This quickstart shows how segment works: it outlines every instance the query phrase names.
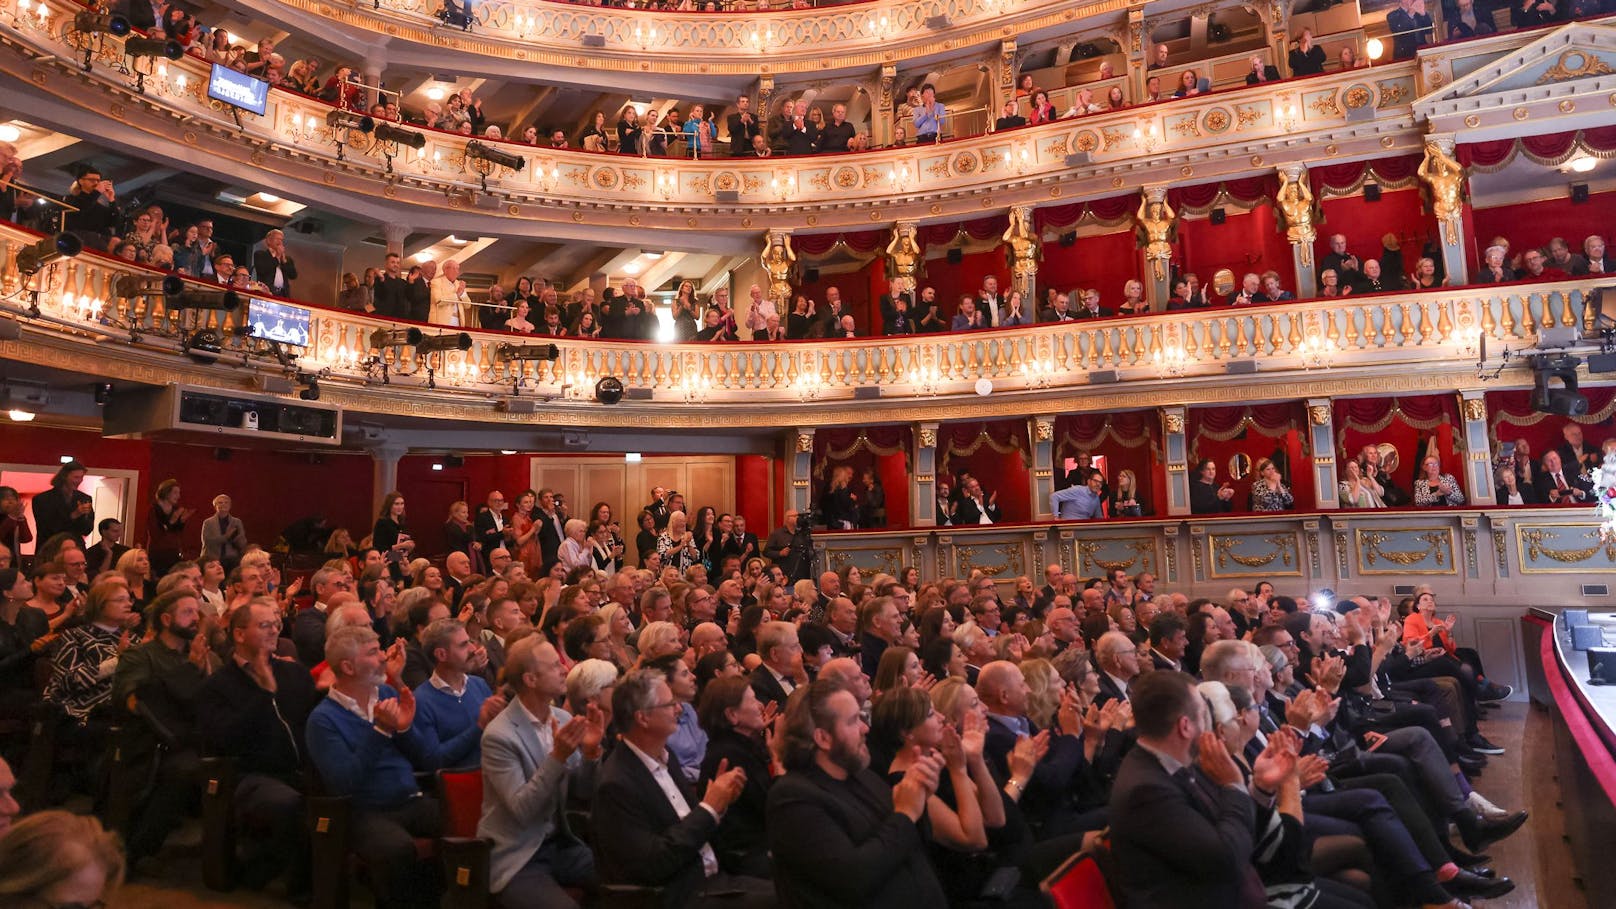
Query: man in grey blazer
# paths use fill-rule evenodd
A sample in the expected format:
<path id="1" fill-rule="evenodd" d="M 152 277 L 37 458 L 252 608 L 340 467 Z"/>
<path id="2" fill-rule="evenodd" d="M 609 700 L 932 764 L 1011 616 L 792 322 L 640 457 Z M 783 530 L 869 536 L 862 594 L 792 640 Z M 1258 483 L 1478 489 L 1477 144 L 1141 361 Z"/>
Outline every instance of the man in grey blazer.
<path id="1" fill-rule="evenodd" d="M 593 887 L 596 877 L 591 849 L 573 835 L 564 818 L 569 789 L 591 790 L 602 750 L 604 718 L 592 704 L 587 716 L 574 717 L 552 705 L 565 691 L 565 671 L 554 647 L 537 634 L 518 640 L 506 654 L 505 679 L 514 694 L 508 707 L 489 723 L 482 738 L 483 804 L 477 836 L 491 840 L 490 888 L 505 909 L 576 909 L 577 903 L 565 892 L 564 887 Z"/>

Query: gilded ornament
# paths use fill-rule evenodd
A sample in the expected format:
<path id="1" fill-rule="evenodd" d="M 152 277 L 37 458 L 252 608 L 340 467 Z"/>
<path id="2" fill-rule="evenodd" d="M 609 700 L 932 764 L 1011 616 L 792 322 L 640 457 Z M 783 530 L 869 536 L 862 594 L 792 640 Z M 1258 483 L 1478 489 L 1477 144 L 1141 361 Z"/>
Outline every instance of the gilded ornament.
<path id="1" fill-rule="evenodd" d="M 1480 398 L 1462 398 L 1461 405 L 1463 419 L 1468 422 L 1480 422 L 1486 419 L 1486 406 L 1484 400 Z"/>
<path id="2" fill-rule="evenodd" d="M 1169 411 L 1164 414 L 1164 426 L 1167 433 L 1171 435 L 1182 435 L 1185 431 L 1185 417 L 1183 413 L 1179 411 Z"/>
<path id="3" fill-rule="evenodd" d="M 1524 107 L 1517 107 L 1512 110 L 1512 115 L 1515 120 L 1520 121 L 1526 120 L 1530 115 L 1529 110 Z"/>
<path id="4" fill-rule="evenodd" d="M 1387 549 L 1386 544 L 1396 539 L 1391 534 L 1355 529 L 1363 564 L 1359 572 L 1367 574 L 1406 572 L 1451 574 L 1452 538 L 1451 530 L 1435 530 L 1414 535 L 1412 540 L 1426 545 L 1419 549 L 1399 550 Z M 1440 570 L 1415 570 L 1412 566 L 1429 561 Z M 1398 567 L 1376 569 L 1372 567 L 1382 560 Z"/>
<path id="5" fill-rule="evenodd" d="M 936 428 L 924 427 L 919 430 L 919 444 L 921 448 L 935 448 L 937 444 Z"/>
<path id="6" fill-rule="evenodd" d="M 812 432 L 799 432 L 796 436 L 796 452 L 805 454 L 812 453 L 814 436 Z"/>
<path id="7" fill-rule="evenodd" d="M 1304 265 L 1311 265 L 1311 251 L 1316 239 L 1314 224 L 1314 198 L 1305 169 L 1298 167 L 1287 167 L 1280 170 L 1281 185 L 1275 197 L 1275 203 L 1279 207 L 1286 228 L 1288 241 L 1299 250 Z"/>
<path id="8" fill-rule="evenodd" d="M 1332 411 L 1330 406 L 1325 404 L 1317 404 L 1309 406 L 1309 414 L 1312 425 L 1320 427 L 1330 426 L 1332 420 Z"/>
<path id="9" fill-rule="evenodd" d="M 1576 538 L 1592 540 L 1594 545 L 1578 548 L 1560 548 L 1547 545 L 1560 540 L 1559 530 L 1548 528 L 1526 528 L 1517 526 L 1517 532 L 1523 560 L 1529 562 L 1536 562 L 1545 558 L 1558 563 L 1572 565 L 1589 561 L 1602 552 L 1606 561 L 1616 561 L 1616 537 L 1606 539 L 1601 537 L 1598 527 L 1588 529 Z M 1523 565 L 1523 571 L 1531 571 Z M 1576 529 L 1567 526 L 1566 530 Z"/>
<path id="10" fill-rule="evenodd" d="M 1465 125 L 1470 128 L 1476 128 L 1480 126 L 1482 120 L 1478 115 L 1472 114 L 1466 116 L 1464 120 Z M 1613 104 L 1616 104 L 1616 96 L 1613 96 Z"/>
<path id="11" fill-rule="evenodd" d="M 771 298 L 781 307 L 787 306 L 791 292 L 790 276 L 796 257 L 790 245 L 789 231 L 774 230 L 769 232 L 760 260 L 770 278 L 769 290 Z"/>
<path id="12" fill-rule="evenodd" d="M 1166 200 L 1164 191 L 1160 193 L 1160 198 L 1152 199 L 1149 190 L 1141 193 L 1141 203 L 1136 215 L 1137 229 L 1139 245 L 1144 248 L 1146 259 L 1152 264 L 1155 280 L 1163 282 L 1166 278 L 1167 264 L 1171 258 L 1173 241 L 1176 234 L 1176 214 Z"/>
<path id="13" fill-rule="evenodd" d="M 1035 436 L 1036 440 L 1040 442 L 1047 442 L 1052 440 L 1054 435 L 1054 421 L 1038 418 L 1034 420 Z"/>
<path id="14" fill-rule="evenodd" d="M 1425 156 L 1416 172 L 1430 187 L 1432 208 L 1437 221 L 1442 225 L 1445 245 L 1458 246 L 1464 198 L 1465 168 L 1453 156 L 1449 154 L 1435 140 L 1428 140 L 1425 144 Z"/>
<path id="15" fill-rule="evenodd" d="M 1601 59 L 1582 49 L 1570 49 L 1562 52 L 1554 64 L 1550 66 L 1537 81 L 1538 85 L 1554 82 L 1560 82 L 1593 76 L 1601 76 L 1616 73 L 1612 68 Z"/>
<path id="16" fill-rule="evenodd" d="M 1570 113 L 1575 111 L 1576 107 L 1575 101 L 1571 99 L 1563 99 L 1557 106 L 1559 111 L 1563 113 Z"/>

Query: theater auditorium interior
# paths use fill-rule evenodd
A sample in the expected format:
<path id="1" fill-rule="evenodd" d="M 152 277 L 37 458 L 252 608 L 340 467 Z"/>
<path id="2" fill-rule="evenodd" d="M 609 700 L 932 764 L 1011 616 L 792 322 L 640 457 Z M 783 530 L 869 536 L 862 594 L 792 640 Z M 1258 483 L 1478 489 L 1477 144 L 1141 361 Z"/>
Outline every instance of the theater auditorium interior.
<path id="1" fill-rule="evenodd" d="M 1598 909 L 1616 902 L 1616 631 L 1616 262 L 1616 1 L 1566 0 L 0 0 L 0 906 L 30 909 L 245 907 L 1054 907 L 1058 909 Z"/>

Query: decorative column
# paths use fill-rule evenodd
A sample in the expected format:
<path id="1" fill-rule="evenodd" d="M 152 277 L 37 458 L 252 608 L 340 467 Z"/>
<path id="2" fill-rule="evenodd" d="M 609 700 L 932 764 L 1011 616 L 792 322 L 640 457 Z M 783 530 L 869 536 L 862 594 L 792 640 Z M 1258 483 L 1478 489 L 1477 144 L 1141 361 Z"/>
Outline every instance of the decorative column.
<path id="1" fill-rule="evenodd" d="M 1454 138 L 1452 134 L 1433 134 L 1426 137 L 1424 146 L 1425 156 L 1417 172 L 1429 189 L 1432 208 L 1439 230 L 1441 241 L 1440 247 L 1448 284 L 1459 285 L 1468 283 L 1468 273 L 1464 252 L 1466 242 L 1463 214 L 1467 195 L 1466 168 L 1457 161 L 1454 152 Z"/>
<path id="2" fill-rule="evenodd" d="M 413 229 L 407 225 L 394 222 L 389 222 L 383 226 L 387 254 L 404 255 L 404 243 Z"/>
<path id="3" fill-rule="evenodd" d="M 1017 74 L 1017 41 L 1012 38 L 1001 39 L 997 60 L 993 64 L 995 77 L 993 81 L 994 88 L 992 92 L 993 106 L 989 113 L 990 122 L 997 116 L 1004 103 L 1014 97 Z"/>
<path id="4" fill-rule="evenodd" d="M 1033 444 L 1033 462 L 1030 482 L 1033 520 L 1050 520 L 1055 517 L 1049 507 L 1050 498 L 1054 491 L 1054 442 L 1056 415 L 1042 414 L 1031 417 L 1030 434 Z"/>
<path id="5" fill-rule="evenodd" d="M 760 263 L 769 276 L 769 296 L 775 303 L 778 312 L 789 312 L 792 290 L 791 277 L 796 258 L 790 244 L 790 231 L 786 229 L 770 229 L 767 234 L 765 246 L 761 254 Z"/>
<path id="6" fill-rule="evenodd" d="M 1136 215 L 1138 242 L 1142 252 L 1142 262 L 1148 300 L 1157 311 L 1164 308 L 1170 296 L 1170 283 L 1172 243 L 1176 238 L 1176 215 L 1166 198 L 1168 187 L 1163 184 L 1143 187 L 1141 191 L 1141 203 Z"/>
<path id="7" fill-rule="evenodd" d="M 769 115 L 769 105 L 773 95 L 775 85 L 773 76 L 769 74 L 764 74 L 759 77 L 756 93 L 758 104 L 756 112 L 759 117 L 766 121 Z"/>
<path id="8" fill-rule="evenodd" d="M 1475 506 L 1496 504 L 1491 447 L 1487 429 L 1488 414 L 1483 390 L 1460 391 L 1460 414 L 1463 421 L 1463 433 L 1468 504 Z"/>
<path id="9" fill-rule="evenodd" d="M 939 423 L 922 423 L 914 425 L 914 441 L 911 468 L 911 526 L 926 527 L 936 526 L 936 484 L 935 477 L 938 431 Z"/>
<path id="10" fill-rule="evenodd" d="M 893 95 L 897 76 L 897 68 L 895 64 L 888 63 L 881 66 L 876 90 L 872 94 L 872 110 L 870 118 L 871 128 L 870 136 L 873 147 L 883 147 L 890 145 L 894 138 L 894 120 L 896 113 Z"/>
<path id="11" fill-rule="evenodd" d="M 1186 431 L 1186 407 L 1178 405 L 1160 408 L 1163 431 L 1164 451 L 1167 463 L 1168 515 L 1190 515 L 1189 482 L 1189 470 Z"/>
<path id="12" fill-rule="evenodd" d="M 1314 473 L 1315 497 L 1314 507 L 1319 510 L 1339 508 L 1338 483 L 1335 458 L 1332 400 L 1328 398 L 1311 398 L 1306 401 L 1308 415 L 1309 441 L 1313 453 L 1312 462 Z"/>
<path id="13" fill-rule="evenodd" d="M 1146 26 L 1143 5 L 1132 6 L 1128 11 L 1126 32 L 1119 44 L 1126 54 L 1128 70 L 1130 74 L 1130 90 L 1132 98 L 1142 98 L 1148 76 L 1147 67 L 1147 56 L 1150 52 L 1145 41 Z"/>
<path id="14" fill-rule="evenodd" d="M 1292 248 L 1298 298 L 1310 298 L 1316 295 L 1317 282 L 1315 261 L 1313 252 L 1316 239 L 1316 202 L 1310 188 L 1307 168 L 1301 164 L 1290 164 L 1278 168 L 1280 187 L 1274 200 Z"/>
<path id="15" fill-rule="evenodd" d="M 812 460 L 814 445 L 814 427 L 800 427 L 791 432 L 787 462 L 788 483 L 787 508 L 796 510 L 803 514 L 810 514 L 813 506 L 812 473 Z"/>
<path id="16" fill-rule="evenodd" d="M 1035 288 L 1038 262 L 1042 254 L 1042 244 L 1033 223 L 1033 205 L 1018 205 L 1009 210 L 1009 227 L 1001 239 L 1008 246 L 1012 275 L 1012 289 L 1022 292 L 1024 312 L 1030 314 L 1036 312 L 1037 302 Z"/>
<path id="17" fill-rule="evenodd" d="M 380 513 L 381 504 L 388 493 L 397 490 L 398 465 L 402 456 L 408 453 L 409 446 L 382 438 L 366 447 L 373 461 L 372 512 Z"/>
<path id="18" fill-rule="evenodd" d="M 886 270 L 888 277 L 900 281 L 902 291 L 914 294 L 917 284 L 917 276 L 923 254 L 917 240 L 917 221 L 899 221 L 893 225 L 891 239 L 885 251 L 887 261 Z"/>
<path id="19" fill-rule="evenodd" d="M 384 73 L 387 66 L 385 46 L 373 46 L 366 49 L 365 56 L 361 67 L 365 84 L 373 88 L 381 87 Z M 371 98 L 372 103 L 386 103 L 385 96 L 378 94 Z"/>

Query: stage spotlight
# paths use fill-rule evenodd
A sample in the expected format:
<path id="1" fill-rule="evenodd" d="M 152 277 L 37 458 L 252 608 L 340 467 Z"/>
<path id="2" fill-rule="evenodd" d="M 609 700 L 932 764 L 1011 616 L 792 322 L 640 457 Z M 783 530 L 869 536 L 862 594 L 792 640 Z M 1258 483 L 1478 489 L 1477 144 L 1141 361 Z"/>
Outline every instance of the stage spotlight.
<path id="1" fill-rule="evenodd" d="M 162 57 L 172 61 L 179 61 L 184 55 L 184 48 L 176 41 L 158 38 L 146 38 L 132 37 L 125 40 L 124 51 L 127 56 L 134 58 L 145 58 Z"/>
<path id="2" fill-rule="evenodd" d="M 185 289 L 179 293 L 165 296 L 165 302 L 169 308 L 179 310 L 196 310 L 227 311 L 237 309 L 241 303 L 240 297 L 232 290 L 214 291 Z"/>
<path id="3" fill-rule="evenodd" d="M 47 265 L 64 258 L 74 258 L 82 252 L 83 246 L 82 241 L 76 236 L 65 232 L 45 237 L 20 251 L 16 257 L 16 267 L 23 276 L 32 276 Z"/>
<path id="4" fill-rule="evenodd" d="M 1581 358 L 1563 354 L 1534 356 L 1530 359 L 1534 373 L 1534 385 L 1531 401 L 1534 412 L 1568 416 L 1578 416 L 1587 414 L 1589 410 L 1589 400 L 1579 392 L 1577 370 L 1582 362 Z M 1564 387 L 1554 388 L 1551 383 L 1557 377 Z"/>
<path id="5" fill-rule="evenodd" d="M 125 275 L 117 278 L 114 286 L 116 295 L 124 299 L 146 296 L 154 296 L 160 294 L 166 297 L 176 296 L 184 292 L 185 286 L 183 279 L 172 275 L 160 277 L 153 276 Z"/>
<path id="6" fill-rule="evenodd" d="M 599 380 L 595 387 L 595 397 L 598 402 L 607 405 L 614 405 L 620 402 L 624 395 L 626 389 L 620 379 L 612 376 L 607 376 Z"/>
<path id="7" fill-rule="evenodd" d="M 411 327 L 406 329 L 376 329 L 370 336 L 370 346 L 374 348 L 395 348 L 418 345 L 424 337 L 422 331 L 418 328 Z"/>
<path id="8" fill-rule="evenodd" d="M 518 172 L 522 171 L 525 165 L 525 158 L 519 155 L 513 154 L 476 140 L 466 142 L 465 150 L 468 157 L 506 167 Z"/>
<path id="9" fill-rule="evenodd" d="M 416 149 L 422 149 L 426 143 L 426 137 L 423 133 L 398 127 L 385 123 L 374 124 L 374 135 L 379 141 L 390 142 Z"/>
<path id="10" fill-rule="evenodd" d="M 84 34 L 108 34 L 118 37 L 124 37 L 130 34 L 132 29 L 130 21 L 123 16 L 80 11 L 74 18 L 74 30 Z"/>
<path id="11" fill-rule="evenodd" d="M 376 125 L 372 117 L 344 110 L 338 109 L 331 111 L 327 114 L 326 121 L 328 127 L 334 130 L 344 128 L 351 130 L 357 130 L 368 135 L 375 129 Z"/>
<path id="12" fill-rule="evenodd" d="M 311 375 L 299 376 L 300 381 L 306 382 L 306 387 L 299 394 L 300 399 L 306 401 L 318 401 L 321 395 L 321 391 L 317 377 Z"/>
<path id="13" fill-rule="evenodd" d="M 436 352 L 459 351 L 466 351 L 472 347 L 473 341 L 469 333 L 461 332 L 424 338 L 415 345 L 418 353 L 422 355 L 429 355 Z"/>
<path id="14" fill-rule="evenodd" d="M 539 344 L 525 345 L 499 344 L 496 348 L 496 359 L 502 362 L 519 361 L 553 361 L 559 359 L 559 348 L 554 344 Z"/>

